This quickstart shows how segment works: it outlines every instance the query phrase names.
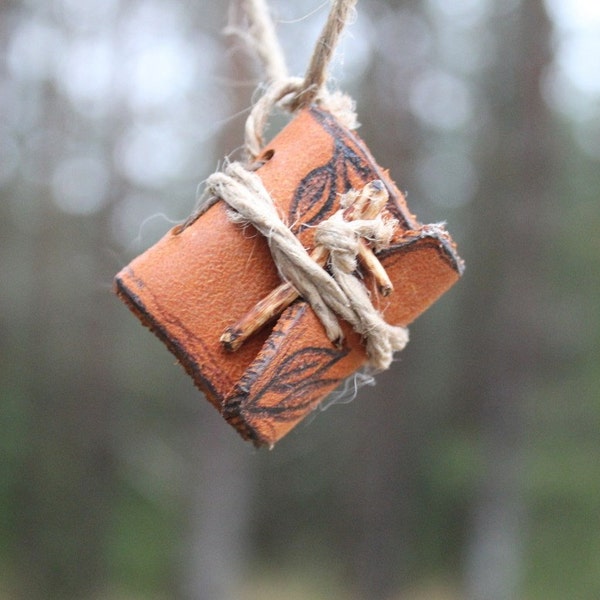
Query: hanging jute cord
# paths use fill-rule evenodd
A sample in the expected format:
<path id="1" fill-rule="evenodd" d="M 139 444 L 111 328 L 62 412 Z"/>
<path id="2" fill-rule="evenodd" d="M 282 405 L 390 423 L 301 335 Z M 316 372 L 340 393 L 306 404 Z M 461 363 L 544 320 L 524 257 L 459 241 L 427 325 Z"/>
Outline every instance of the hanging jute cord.
<path id="1" fill-rule="evenodd" d="M 276 206 L 259 177 L 246 169 L 239 163 L 230 163 L 223 172 L 215 173 L 207 179 L 207 188 L 214 197 L 221 198 L 233 209 L 229 217 L 235 222 L 253 225 L 268 241 L 271 253 L 282 278 L 291 283 L 311 306 L 322 323 L 329 339 L 338 344 L 344 337 L 336 315 L 348 322 L 365 340 L 370 365 L 377 370 L 388 369 L 395 351 L 403 349 L 408 341 L 407 328 L 390 326 L 374 307 L 363 283 L 355 275 L 359 240 L 366 237 L 377 247 L 389 244 L 395 223 L 380 217 L 350 222 L 344 220 L 342 208 L 317 226 L 315 243 L 329 250 L 331 275 L 311 258 L 298 239 L 282 221 Z"/>
<path id="2" fill-rule="evenodd" d="M 392 361 L 394 351 L 403 349 L 409 339 L 407 329 L 388 325 L 373 305 L 364 283 L 355 276 L 358 245 L 361 239 L 367 239 L 377 248 L 385 247 L 392 235 L 394 223 L 381 217 L 350 222 L 344 220 L 342 209 L 317 226 L 315 242 L 328 250 L 330 273 L 316 263 L 282 219 L 273 201 L 258 175 L 237 162 L 230 162 L 207 179 L 204 193 L 195 211 L 182 226 L 182 231 L 220 198 L 231 207 L 230 219 L 235 222 L 252 225 L 267 239 L 272 256 L 282 278 L 292 284 L 303 298 L 308 301 L 323 325 L 330 340 L 338 343 L 344 338 L 336 315 L 348 322 L 365 340 L 370 365 L 377 370 L 387 369 Z M 305 79 L 289 77 L 273 24 L 264 0 L 243 0 L 243 6 L 250 25 L 247 32 L 233 31 L 243 37 L 262 63 L 269 82 L 265 92 L 252 109 L 245 126 L 245 147 L 251 163 L 259 155 L 263 146 L 263 133 L 269 116 L 275 107 L 294 112 L 314 103 L 331 113 L 349 129 L 357 128 L 352 98 L 326 89 L 327 68 L 342 31 L 358 0 L 334 0 L 326 24 L 316 44 Z"/>
<path id="3" fill-rule="evenodd" d="M 263 146 L 263 134 L 268 118 L 276 106 L 290 112 L 294 112 L 315 102 L 332 114 L 343 124 L 350 129 L 355 129 L 357 124 L 353 100 L 345 93 L 328 91 L 325 85 L 327 78 L 327 70 L 342 32 L 350 19 L 358 0 L 334 0 L 326 23 L 317 41 L 306 73 L 304 78 L 289 77 L 283 53 L 275 32 L 274 24 L 270 16 L 265 0 L 243 0 L 242 6 L 250 24 L 249 32 L 243 34 L 236 28 L 229 28 L 229 32 L 239 35 L 256 55 L 262 64 L 267 78 L 268 88 L 254 106 L 246 122 L 245 133 L 245 144 L 248 155 L 252 159 L 257 157 Z"/>

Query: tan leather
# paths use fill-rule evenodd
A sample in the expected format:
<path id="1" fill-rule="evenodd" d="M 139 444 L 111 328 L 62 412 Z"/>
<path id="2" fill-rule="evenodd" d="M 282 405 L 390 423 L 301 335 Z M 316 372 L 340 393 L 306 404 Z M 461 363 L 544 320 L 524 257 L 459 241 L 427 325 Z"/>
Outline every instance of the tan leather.
<path id="1" fill-rule="evenodd" d="M 345 346 L 339 350 L 329 341 L 311 308 L 301 299 L 285 310 L 276 323 L 253 336 L 236 353 L 227 353 L 218 341 L 225 328 L 235 322 L 281 282 L 265 241 L 250 225 L 244 228 L 229 221 L 225 204 L 219 201 L 182 232 L 177 226 L 120 272 L 115 279 L 116 291 L 134 313 L 168 346 L 207 397 L 242 436 L 258 445 L 273 445 L 324 399 L 338 384 L 366 363 L 367 358 L 360 338 L 346 326 Z M 265 148 L 262 157 L 268 160 L 256 171 L 305 247 L 312 247 L 312 226 L 338 209 L 340 195 L 377 178 L 385 182 L 391 197 L 387 208 L 401 223 L 392 246 L 378 255 L 396 288 L 391 296 L 375 300 L 388 322 L 406 326 L 458 280 L 463 266 L 448 235 L 423 228 L 410 213 L 402 195 L 356 135 L 340 126 L 331 115 L 313 107 L 303 111 Z M 373 298 L 378 295 L 371 285 Z"/>

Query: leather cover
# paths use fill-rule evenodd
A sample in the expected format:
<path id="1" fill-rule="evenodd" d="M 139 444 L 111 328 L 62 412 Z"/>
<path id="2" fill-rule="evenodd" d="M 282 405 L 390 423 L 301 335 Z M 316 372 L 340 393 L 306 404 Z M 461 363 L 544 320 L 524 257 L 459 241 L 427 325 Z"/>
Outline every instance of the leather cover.
<path id="1" fill-rule="evenodd" d="M 346 341 L 341 349 L 329 342 L 321 325 L 309 305 L 300 299 L 287 308 L 277 321 L 249 339 L 236 353 L 227 353 L 218 341 L 225 328 L 238 320 L 281 282 L 264 238 L 250 226 L 242 227 L 229 222 L 225 204 L 220 200 L 187 228 L 175 227 L 156 244 L 124 268 L 115 278 L 115 291 L 144 324 L 168 346 L 212 404 L 242 436 L 258 445 L 272 446 L 312 410 L 346 378 L 368 361 L 360 337 L 345 325 Z M 450 237 L 438 228 L 423 228 L 408 210 L 404 198 L 389 177 L 376 163 L 357 134 L 342 127 L 330 114 L 313 107 L 300 112 L 264 150 L 256 171 L 292 228 L 307 248 L 312 248 L 312 226 L 338 209 L 340 195 L 353 188 L 358 190 L 374 178 L 383 180 L 391 196 L 387 208 L 399 222 L 398 233 L 390 247 L 378 255 L 396 289 L 388 298 L 379 298 L 368 276 L 364 278 L 387 322 L 406 326 L 457 281 L 463 269 Z"/>

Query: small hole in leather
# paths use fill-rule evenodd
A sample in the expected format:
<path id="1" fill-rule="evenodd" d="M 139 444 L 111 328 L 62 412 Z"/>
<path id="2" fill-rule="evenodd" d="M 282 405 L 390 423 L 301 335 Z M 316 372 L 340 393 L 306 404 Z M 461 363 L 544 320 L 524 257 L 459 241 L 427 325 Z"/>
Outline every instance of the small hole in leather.
<path id="1" fill-rule="evenodd" d="M 249 171 L 255 171 L 257 170 L 272 159 L 276 151 L 272 148 L 267 150 L 257 157 L 253 163 L 247 167 Z"/>
<path id="2" fill-rule="evenodd" d="M 258 159 L 258 161 L 263 163 L 263 164 L 271 160 L 275 154 L 275 150 L 273 149 L 267 149 Z"/>

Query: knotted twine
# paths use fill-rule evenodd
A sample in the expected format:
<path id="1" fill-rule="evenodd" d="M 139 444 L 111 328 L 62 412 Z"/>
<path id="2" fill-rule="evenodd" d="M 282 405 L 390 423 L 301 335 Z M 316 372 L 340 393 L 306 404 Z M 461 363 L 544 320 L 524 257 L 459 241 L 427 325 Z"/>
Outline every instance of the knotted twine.
<path id="1" fill-rule="evenodd" d="M 364 338 L 370 366 L 376 370 L 385 370 L 390 366 L 394 351 L 402 350 L 408 341 L 408 329 L 389 325 L 373 305 L 366 287 L 356 276 L 358 247 L 361 237 L 369 240 L 376 250 L 388 246 L 394 226 L 379 215 L 373 219 L 349 221 L 343 219 L 343 208 L 318 225 L 314 242 L 328 249 L 330 274 L 316 263 L 282 219 L 272 198 L 257 175 L 238 162 L 226 163 L 223 171 L 212 174 L 207 180 L 204 192 L 195 210 L 181 228 L 185 229 L 220 198 L 232 208 L 228 216 L 233 222 L 252 225 L 267 239 L 271 254 L 282 279 L 290 282 L 310 305 L 322 324 L 329 339 L 338 345 L 343 339 L 343 333 L 336 315 L 345 320 Z M 315 47 L 306 75 L 303 79 L 288 77 L 284 59 L 264 0 L 244 0 L 243 5 L 251 25 L 247 33 L 232 30 L 245 39 L 261 60 L 271 84 L 251 110 L 245 125 L 245 146 L 250 163 L 258 156 L 264 144 L 263 134 L 269 115 L 276 106 L 293 113 L 314 102 L 332 114 L 350 130 L 357 127 L 354 103 L 349 96 L 325 89 L 326 70 L 342 31 L 357 0 L 334 0 L 327 22 Z"/>
<path id="2" fill-rule="evenodd" d="M 317 41 L 306 73 L 304 78 L 289 77 L 285 61 L 283 51 L 279 43 L 265 0 L 242 0 L 242 6 L 250 25 L 247 31 L 231 26 L 226 29 L 228 33 L 239 36 L 255 54 L 263 66 L 269 84 L 265 92 L 252 108 L 245 125 L 245 149 L 251 160 L 257 157 L 264 145 L 263 134 L 268 118 L 275 107 L 293 113 L 314 103 L 335 116 L 337 120 L 349 129 L 354 129 L 358 126 L 354 102 L 351 97 L 339 91 L 329 91 L 325 85 L 327 77 L 327 68 L 344 29 L 352 17 L 357 0 L 334 0 L 325 25 Z"/>

